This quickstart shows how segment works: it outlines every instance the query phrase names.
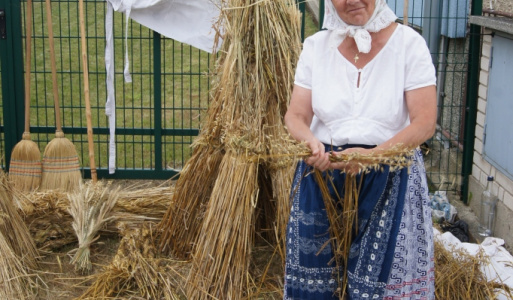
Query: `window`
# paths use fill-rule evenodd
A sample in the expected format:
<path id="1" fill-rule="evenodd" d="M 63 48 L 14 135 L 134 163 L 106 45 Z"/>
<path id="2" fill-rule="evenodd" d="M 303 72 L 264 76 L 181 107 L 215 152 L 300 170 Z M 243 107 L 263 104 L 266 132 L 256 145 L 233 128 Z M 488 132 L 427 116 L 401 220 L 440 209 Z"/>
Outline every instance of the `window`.
<path id="1" fill-rule="evenodd" d="M 484 148 L 483 152 L 486 160 L 511 179 L 513 179 L 513 132 L 512 128 L 513 122 L 513 61 L 510 54 L 513 53 L 513 40 L 496 34 L 493 38 L 492 43 L 492 53 L 490 61 L 490 65 L 486 111 L 485 127 L 483 140 Z"/>

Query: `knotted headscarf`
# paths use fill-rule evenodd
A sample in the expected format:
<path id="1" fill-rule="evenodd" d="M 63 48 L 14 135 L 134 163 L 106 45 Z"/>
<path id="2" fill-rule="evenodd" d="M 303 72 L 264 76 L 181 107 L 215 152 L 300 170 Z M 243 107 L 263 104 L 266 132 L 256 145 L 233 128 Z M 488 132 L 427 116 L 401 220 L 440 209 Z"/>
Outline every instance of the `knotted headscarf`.
<path id="1" fill-rule="evenodd" d="M 370 32 L 377 32 L 387 27 L 397 19 L 397 17 L 393 11 L 387 5 L 384 0 L 375 0 L 375 8 L 372 15 L 365 25 L 361 26 L 350 25 L 344 22 L 339 16 L 331 0 L 325 0 L 325 15 L 323 25 L 323 27 L 331 31 L 329 45 L 332 47 L 338 47 L 347 36 L 354 37 L 359 52 L 364 53 L 368 53 L 371 48 L 371 44 L 372 40 Z"/>

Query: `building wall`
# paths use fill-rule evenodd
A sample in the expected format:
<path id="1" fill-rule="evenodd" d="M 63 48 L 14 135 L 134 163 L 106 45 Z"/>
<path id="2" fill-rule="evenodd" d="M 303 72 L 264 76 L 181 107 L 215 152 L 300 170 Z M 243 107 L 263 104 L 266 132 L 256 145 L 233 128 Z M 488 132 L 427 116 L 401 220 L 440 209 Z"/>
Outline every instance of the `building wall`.
<path id="1" fill-rule="evenodd" d="M 513 181 L 506 176 L 485 160 L 483 154 L 483 137 L 486 113 L 486 104 L 488 91 L 490 58 L 492 49 L 492 30 L 484 28 L 482 39 L 482 53 L 480 65 L 479 87 L 478 94 L 478 103 L 477 122 L 475 130 L 475 143 L 473 161 L 472 175 L 469 186 L 469 197 L 470 205 L 478 217 L 480 216 L 481 194 L 487 183 L 487 177 L 491 175 L 495 178 L 492 189 L 499 200 L 496 213 L 496 222 L 493 235 L 504 239 L 509 246 L 513 246 L 513 229 L 510 225 L 513 218 Z"/>
<path id="2" fill-rule="evenodd" d="M 493 9 L 497 11 L 500 11 L 509 13 L 513 13 L 513 1 L 509 0 L 484 0 L 483 3 L 483 9 Z"/>

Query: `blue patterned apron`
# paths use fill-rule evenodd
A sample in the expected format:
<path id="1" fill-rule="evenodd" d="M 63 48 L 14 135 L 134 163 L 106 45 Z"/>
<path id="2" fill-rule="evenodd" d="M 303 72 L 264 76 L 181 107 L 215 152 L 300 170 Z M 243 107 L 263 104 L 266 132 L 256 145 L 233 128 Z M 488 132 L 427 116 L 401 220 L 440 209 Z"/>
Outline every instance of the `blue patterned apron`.
<path id="1" fill-rule="evenodd" d="M 358 206 L 358 231 L 352 242 L 347 264 L 348 286 L 347 294 L 349 299 L 432 299 L 434 290 L 432 233 L 427 232 L 431 225 L 430 213 L 427 203 L 427 186 L 420 151 L 416 151 L 412 167 L 389 172 L 388 167 L 364 175 Z M 292 202 L 291 213 L 287 230 L 287 247 L 285 285 L 285 299 L 338 299 L 334 292 L 338 286 L 334 266 L 332 262 L 333 255 L 330 245 L 325 246 L 330 237 L 328 220 L 320 191 L 313 174 L 307 175 L 313 169 L 301 161 L 297 167 L 291 194 Z M 329 173 L 340 195 L 343 195 L 345 175 L 337 171 Z M 416 228 L 408 232 L 407 224 L 415 224 Z M 410 257 L 411 261 L 405 261 L 403 257 Z M 357 182 L 361 179 L 358 175 Z"/>

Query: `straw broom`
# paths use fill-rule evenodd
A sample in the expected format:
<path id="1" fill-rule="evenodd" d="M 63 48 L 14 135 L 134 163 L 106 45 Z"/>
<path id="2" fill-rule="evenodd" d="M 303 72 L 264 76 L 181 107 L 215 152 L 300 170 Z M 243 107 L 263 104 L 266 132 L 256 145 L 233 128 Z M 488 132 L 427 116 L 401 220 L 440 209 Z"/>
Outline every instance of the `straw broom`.
<path id="1" fill-rule="evenodd" d="M 51 0 L 46 0 L 46 7 L 49 41 L 52 72 L 53 94 L 55 111 L 56 133 L 56 137 L 49 142 L 46 147 L 43 155 L 42 168 L 42 176 L 41 189 L 56 189 L 60 188 L 66 191 L 72 191 L 78 187 L 82 179 L 81 173 L 79 169 L 79 159 L 75 147 L 71 141 L 65 138 L 62 130 L 60 112 L 57 82 L 57 76 L 55 56 L 51 6 Z"/>
<path id="2" fill-rule="evenodd" d="M 27 12 L 26 19 L 26 51 L 25 74 L 25 126 L 22 138 L 15 146 L 12 151 L 10 163 L 9 177 L 14 187 L 20 190 L 27 191 L 31 191 L 37 189 L 41 183 L 41 154 L 36 143 L 31 140 L 30 133 L 30 89 L 31 47 L 32 23 L 32 0 L 27 0 L 26 7 Z"/>

